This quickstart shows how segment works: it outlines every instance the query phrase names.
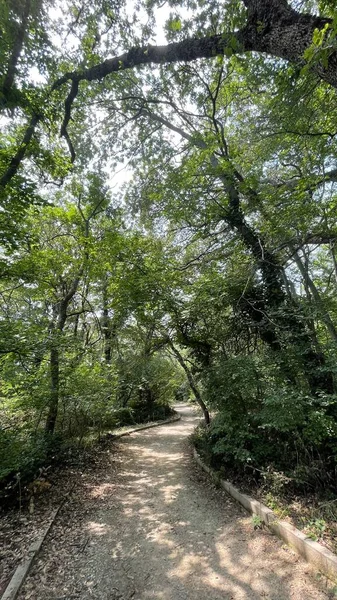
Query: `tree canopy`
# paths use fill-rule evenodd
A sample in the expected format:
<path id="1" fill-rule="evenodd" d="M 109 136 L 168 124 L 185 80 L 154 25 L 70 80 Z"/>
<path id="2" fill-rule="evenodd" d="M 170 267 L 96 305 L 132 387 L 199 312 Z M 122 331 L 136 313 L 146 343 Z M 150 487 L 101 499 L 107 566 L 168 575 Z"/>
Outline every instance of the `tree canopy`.
<path id="1" fill-rule="evenodd" d="M 1 403 L 0 445 L 7 451 L 0 473 L 4 486 L 12 485 L 13 473 L 25 471 L 29 477 L 56 444 L 122 423 L 167 415 L 174 399 L 191 397 L 200 405 L 208 425 L 200 439 L 213 463 L 239 469 L 286 471 L 297 486 L 336 486 L 336 354 L 337 350 L 336 161 L 337 14 L 333 2 L 270 0 L 199 0 L 127 3 L 122 0 L 24 0 L 5 0 L 0 10 L 0 107 L 2 128 L 0 154 L 1 309 Z"/>

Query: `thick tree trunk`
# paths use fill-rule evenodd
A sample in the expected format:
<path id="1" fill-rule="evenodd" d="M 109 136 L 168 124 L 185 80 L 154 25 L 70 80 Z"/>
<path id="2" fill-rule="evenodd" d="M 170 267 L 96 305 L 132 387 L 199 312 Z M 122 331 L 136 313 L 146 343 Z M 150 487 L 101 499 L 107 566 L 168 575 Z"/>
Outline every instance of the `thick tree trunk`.
<path id="1" fill-rule="evenodd" d="M 265 53 L 300 65 L 304 64 L 303 54 L 307 48 L 311 46 L 315 29 L 323 29 L 326 24 L 332 24 L 332 19 L 308 14 L 302 14 L 291 8 L 286 0 L 243 0 L 247 7 L 247 20 L 245 25 L 241 30 L 233 32 L 224 32 L 219 35 L 205 37 L 191 38 L 163 46 L 134 47 L 124 54 L 107 60 L 82 71 L 67 73 L 54 83 L 53 89 L 57 89 L 69 81 L 92 81 L 99 80 L 114 72 L 133 68 L 138 65 L 153 64 L 161 64 L 177 62 L 190 62 L 200 58 L 212 58 L 219 55 L 223 55 L 229 47 L 240 54 L 250 51 Z M 337 88 L 337 55 L 335 51 L 327 58 L 327 64 L 320 63 L 313 66 L 319 77 Z M 233 45 L 233 38 L 237 43 Z"/>
<path id="2" fill-rule="evenodd" d="M 301 66 L 305 64 L 303 56 L 305 52 L 312 44 L 315 29 L 323 29 L 326 24 L 332 25 L 332 19 L 317 16 L 309 14 L 302 14 L 293 9 L 286 0 L 243 0 L 247 8 L 247 23 L 240 33 L 240 37 L 245 51 L 252 51 L 259 52 L 284 59 L 294 64 Z M 327 59 L 327 63 L 317 62 L 312 64 L 312 70 L 322 79 L 334 87 L 337 88 L 337 54 L 334 50 Z"/>
<path id="3" fill-rule="evenodd" d="M 58 344 L 57 342 L 51 347 L 50 358 L 50 401 L 48 413 L 47 417 L 46 422 L 45 430 L 47 434 L 53 434 L 55 429 L 58 412 L 59 396 L 59 351 Z"/>
<path id="4" fill-rule="evenodd" d="M 240 184 L 244 183 L 244 179 L 228 158 L 226 163 L 232 167 L 226 172 L 217 156 L 212 152 L 209 156 L 210 163 L 214 170 L 214 176 L 222 182 L 224 193 L 228 198 L 228 209 L 224 209 L 223 219 L 234 233 L 238 234 L 243 243 L 254 258 L 261 273 L 262 286 L 252 286 L 250 290 L 250 297 L 242 296 L 240 300 L 240 304 L 243 311 L 248 314 L 257 328 L 261 339 L 274 351 L 281 351 L 284 345 L 280 332 L 287 331 L 291 343 L 298 347 L 299 353 L 302 357 L 302 367 L 310 388 L 311 393 L 315 395 L 321 391 L 331 394 L 333 390 L 333 377 L 330 371 L 324 372 L 325 362 L 324 355 L 315 349 L 315 344 L 299 314 L 299 308 L 294 298 L 291 306 L 287 299 L 283 282 L 283 269 L 275 253 L 269 250 L 263 238 L 246 220 L 241 205 Z M 143 114 L 178 133 L 193 145 L 203 150 L 209 150 L 207 142 L 201 137 L 191 136 L 180 128 L 173 125 L 168 120 L 144 110 Z M 295 381 L 295 374 L 285 355 L 282 360 L 284 373 L 288 380 Z M 258 193 L 253 189 L 248 189 L 245 194 L 254 200 L 258 199 Z"/>
<path id="5" fill-rule="evenodd" d="M 6 74 L 3 81 L 2 90 L 3 97 L 0 102 L 0 108 L 2 106 L 6 107 L 7 103 L 10 102 L 10 93 L 13 85 L 16 72 L 16 68 L 21 54 L 28 26 L 28 22 L 31 6 L 31 0 L 24 0 L 22 8 L 22 15 L 21 22 L 18 28 L 17 33 L 9 60 Z"/>
<path id="6" fill-rule="evenodd" d="M 154 411 L 155 397 L 153 392 L 149 386 L 146 386 L 144 392 L 144 396 L 146 404 L 148 415 L 149 420 L 152 420 L 154 415 Z"/>
<path id="7" fill-rule="evenodd" d="M 36 127 L 40 120 L 41 116 L 34 113 L 30 120 L 25 132 L 21 143 L 18 147 L 16 154 L 12 157 L 6 170 L 0 178 L 0 192 L 6 188 L 6 187 L 17 173 L 21 164 L 25 157 L 31 141 L 34 135 Z"/>
<path id="8" fill-rule="evenodd" d="M 337 285 L 337 261 L 335 253 L 335 242 L 333 242 L 330 240 L 329 244 L 330 254 L 333 264 L 334 275 L 335 281 L 336 287 Z"/>
<path id="9" fill-rule="evenodd" d="M 77 291 L 80 279 L 80 276 L 74 279 L 66 295 L 58 302 L 53 306 L 53 319 L 50 325 L 51 340 L 50 359 L 50 399 L 45 428 L 47 434 L 54 434 L 58 414 L 59 396 L 59 372 L 60 355 L 59 351 L 60 337 L 63 331 L 67 318 L 67 310 L 70 302 Z"/>
<path id="10" fill-rule="evenodd" d="M 225 219 L 232 229 L 240 234 L 241 239 L 257 261 L 262 276 L 263 290 L 256 289 L 254 297 L 246 300 L 242 299 L 245 309 L 251 316 L 258 327 L 261 339 L 274 350 L 281 351 L 283 344 L 279 334 L 283 330 L 288 332 L 290 343 L 296 346 L 301 353 L 303 370 L 307 378 L 311 393 L 315 395 L 322 391 L 331 395 L 334 391 L 333 374 L 325 368 L 326 362 L 323 353 L 316 351 L 314 341 L 299 315 L 299 308 L 295 300 L 290 307 L 286 300 L 281 273 L 282 269 L 275 254 L 268 251 L 264 241 L 245 221 L 243 214 L 238 204 L 230 201 L 230 211 L 226 214 Z M 293 379 L 292 371 L 289 367 L 289 377 Z"/>

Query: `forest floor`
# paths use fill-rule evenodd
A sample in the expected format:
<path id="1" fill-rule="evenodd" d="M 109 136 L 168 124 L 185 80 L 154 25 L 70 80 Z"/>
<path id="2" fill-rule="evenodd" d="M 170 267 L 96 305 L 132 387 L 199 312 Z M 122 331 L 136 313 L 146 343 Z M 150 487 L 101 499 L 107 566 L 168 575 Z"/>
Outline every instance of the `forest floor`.
<path id="1" fill-rule="evenodd" d="M 273 510 L 273 511 L 280 520 L 287 521 L 306 534 L 308 538 L 312 539 L 336 554 L 337 552 L 337 499 L 327 500 L 315 495 L 311 494 L 300 496 L 279 492 L 268 491 L 268 486 L 259 487 L 251 486 L 247 491 L 249 495 L 254 497 Z"/>
<path id="2" fill-rule="evenodd" d="M 96 459 L 79 469 L 69 472 L 64 485 L 72 491 L 60 512 L 36 562 L 19 596 L 19 600 L 130 600 L 270 600 L 321 600 L 334 597 L 324 578 L 318 578 L 308 565 L 266 530 L 254 530 L 252 521 L 238 504 L 212 485 L 207 477 L 194 464 L 188 438 L 199 418 L 190 407 L 181 405 L 178 410 L 183 416 L 181 421 L 136 433 L 104 446 Z"/>

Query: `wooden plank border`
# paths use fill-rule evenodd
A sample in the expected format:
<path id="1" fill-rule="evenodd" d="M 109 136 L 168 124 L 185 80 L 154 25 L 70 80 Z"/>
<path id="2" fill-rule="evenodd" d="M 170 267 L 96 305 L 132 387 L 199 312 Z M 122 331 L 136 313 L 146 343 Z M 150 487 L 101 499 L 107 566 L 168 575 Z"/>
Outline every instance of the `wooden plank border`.
<path id="1" fill-rule="evenodd" d="M 194 448 L 193 451 L 193 456 L 198 465 L 206 472 L 233 498 L 241 504 L 247 511 L 260 517 L 262 522 L 275 534 L 304 558 L 309 563 L 333 581 L 337 583 L 337 556 L 329 550 L 309 538 L 302 532 L 286 521 L 279 520 L 274 512 L 260 502 L 242 493 L 234 486 L 229 482 L 221 479 L 219 474 L 204 463 Z"/>
<path id="2" fill-rule="evenodd" d="M 51 528 L 55 520 L 57 515 L 64 503 L 64 500 L 52 513 L 50 518 L 45 528 L 40 536 L 33 542 L 29 548 L 26 556 L 22 563 L 17 567 L 10 581 L 1 598 L 1 600 L 15 600 L 41 548 L 43 543 Z"/>
<path id="3" fill-rule="evenodd" d="M 119 438 L 130 435 L 130 434 L 139 432 L 140 431 L 156 427 L 167 424 L 173 423 L 181 420 L 181 417 L 182 416 L 178 415 L 162 421 L 157 421 L 153 423 L 149 423 L 145 425 L 140 425 L 139 427 L 132 429 L 126 431 L 120 434 L 116 434 L 111 433 L 111 437 L 112 441 Z"/>

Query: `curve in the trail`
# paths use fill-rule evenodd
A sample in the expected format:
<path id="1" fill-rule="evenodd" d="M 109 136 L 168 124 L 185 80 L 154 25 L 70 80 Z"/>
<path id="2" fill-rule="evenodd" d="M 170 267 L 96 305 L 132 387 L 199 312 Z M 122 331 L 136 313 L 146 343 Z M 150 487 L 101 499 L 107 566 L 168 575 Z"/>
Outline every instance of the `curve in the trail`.
<path id="1" fill-rule="evenodd" d="M 105 502 L 83 516 L 82 526 L 91 540 L 75 562 L 64 567 L 64 590 L 68 582 L 77 580 L 76 591 L 69 595 L 56 595 L 55 589 L 47 598 L 113 600 L 262 600 L 322 600 L 328 597 L 318 586 L 309 572 L 309 567 L 267 531 L 254 531 L 251 520 L 235 502 L 211 485 L 197 469 L 192 461 L 187 439 L 199 419 L 190 407 L 182 405 L 177 408 L 182 415 L 181 421 L 134 434 L 120 441 L 120 467 L 114 475 L 114 485 L 99 482 L 90 492 L 97 499 L 104 497 Z M 35 595 L 39 600 L 48 596 Z"/>

